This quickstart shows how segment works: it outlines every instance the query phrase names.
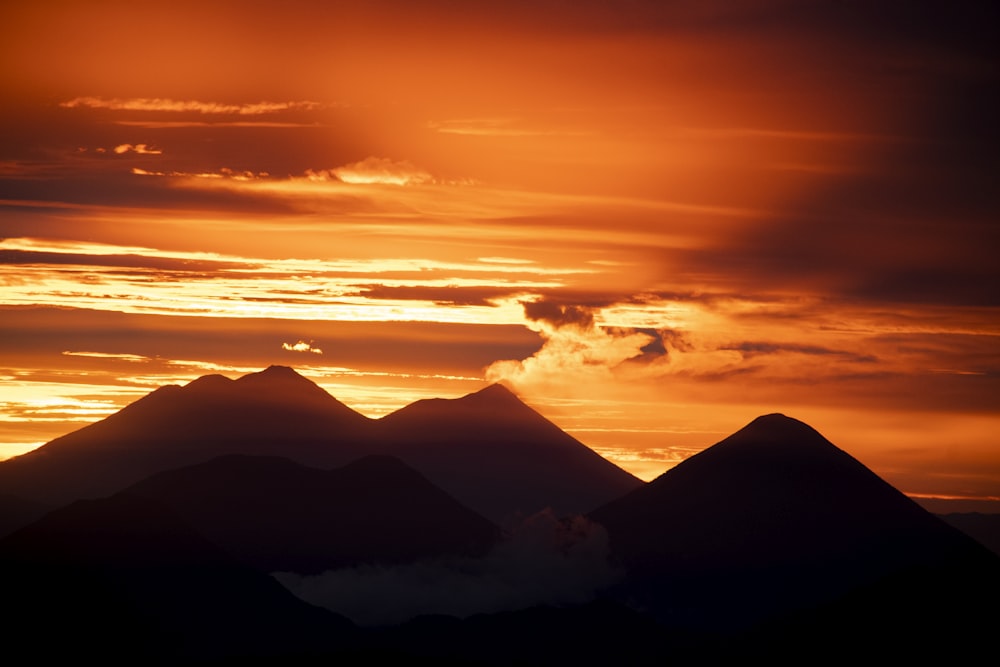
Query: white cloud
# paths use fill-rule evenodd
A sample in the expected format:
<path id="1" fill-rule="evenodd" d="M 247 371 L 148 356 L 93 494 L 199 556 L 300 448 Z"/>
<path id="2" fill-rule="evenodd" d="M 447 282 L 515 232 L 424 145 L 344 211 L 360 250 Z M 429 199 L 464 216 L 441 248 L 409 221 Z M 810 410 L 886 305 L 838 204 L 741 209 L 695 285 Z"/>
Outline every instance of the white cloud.
<path id="1" fill-rule="evenodd" d="M 162 154 L 162 150 L 153 148 L 144 143 L 136 144 L 129 144 L 120 144 L 113 149 L 113 152 L 120 155 L 125 153 L 132 152 L 139 154 L 158 155 Z"/>
<path id="2" fill-rule="evenodd" d="M 395 161 L 385 158 L 369 157 L 364 160 L 333 169 L 328 172 L 344 183 L 359 184 L 382 184 L 405 185 L 433 183 L 434 179 L 431 174 L 407 161 Z M 312 172 L 313 175 L 327 172 Z"/>
<path id="3" fill-rule="evenodd" d="M 535 390 L 554 385 L 591 385 L 611 380 L 615 368 L 627 361 L 643 354 L 643 348 L 653 340 L 651 335 L 639 331 L 608 329 L 594 324 L 594 314 L 590 309 L 574 306 L 562 306 L 542 301 L 523 303 L 530 328 L 540 333 L 545 342 L 540 350 L 526 360 L 499 360 L 487 368 L 486 377 L 491 381 L 506 381 L 521 389 Z"/>
<path id="4" fill-rule="evenodd" d="M 323 354 L 322 349 L 314 346 L 312 341 L 307 342 L 300 340 L 293 344 L 283 342 L 282 347 L 284 350 L 298 352 L 307 352 L 315 354 Z"/>

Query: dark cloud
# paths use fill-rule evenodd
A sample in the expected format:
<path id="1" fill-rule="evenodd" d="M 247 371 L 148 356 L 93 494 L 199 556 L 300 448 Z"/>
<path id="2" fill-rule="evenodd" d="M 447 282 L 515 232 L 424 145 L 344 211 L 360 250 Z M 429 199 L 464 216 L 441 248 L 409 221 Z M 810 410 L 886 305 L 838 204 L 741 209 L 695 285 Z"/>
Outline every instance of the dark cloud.
<path id="1" fill-rule="evenodd" d="M 995 38 L 984 26 L 996 24 L 1000 10 L 994 2 L 849 3 L 808 2 L 768 4 L 750 13 L 756 16 L 746 27 L 763 24 L 807 27 L 809 32 L 835 37 L 838 48 L 828 49 L 849 75 L 838 87 L 846 105 L 881 109 L 864 120 L 845 120 L 844 128 L 859 122 L 866 133 L 886 138 L 865 146 L 854 168 L 816 176 L 754 225 L 711 240 L 702 247 L 663 255 L 677 282 L 713 280 L 723 291 L 737 284 L 750 293 L 771 293 L 800 288 L 831 298 L 876 303 L 942 304 L 1000 306 L 1000 265 L 994 259 L 1000 243 L 1000 190 L 995 186 L 1000 167 L 1000 97 L 995 94 L 1000 81 Z M 814 86 L 828 73 L 825 67 L 806 67 Z M 720 12 L 731 20 L 740 12 Z M 731 23 L 736 28 L 748 16 Z"/>
<path id="2" fill-rule="evenodd" d="M 832 356 L 841 358 L 842 360 L 860 363 L 876 363 L 879 359 L 872 355 L 861 355 L 853 352 L 814 345 L 764 342 L 756 342 L 743 342 L 739 344 L 721 347 L 722 350 L 732 350 L 740 352 L 746 357 L 785 353 L 791 353 L 815 356 Z"/>
<path id="3" fill-rule="evenodd" d="M 414 286 L 390 286 L 379 284 L 362 286 L 359 291 L 348 296 L 361 296 L 372 299 L 429 301 L 446 306 L 496 306 L 495 300 L 519 294 L 524 291 L 500 286 L 456 286 L 436 287 Z"/>
<path id="4" fill-rule="evenodd" d="M 782 293 L 791 287 L 845 302 L 932 304 L 964 306 L 1000 306 L 1000 264 L 996 263 L 994 249 L 1000 247 L 1000 193 L 983 182 L 987 174 L 1000 173 L 1000 163 L 975 169 L 968 165 L 954 169 L 941 163 L 931 137 L 926 144 L 893 149 L 882 156 L 877 170 L 840 179 L 785 205 L 792 211 L 702 247 L 669 257 L 681 275 L 708 277 L 725 291 L 738 282 L 748 293 Z M 969 155 L 969 163 L 979 159 Z"/>
<path id="5" fill-rule="evenodd" d="M 521 302 L 526 316 L 530 320 L 546 322 L 555 327 L 571 325 L 587 329 L 592 327 L 594 323 L 593 312 L 588 308 L 575 305 L 568 305 L 546 300 Z"/>
<path id="6" fill-rule="evenodd" d="M 656 329 L 648 328 L 637 328 L 636 332 L 647 334 L 650 338 L 650 342 L 640 349 L 644 358 L 653 358 L 666 355 L 667 349 L 663 339 L 660 334 Z"/>
<path id="7" fill-rule="evenodd" d="M 287 126 L 176 124 L 142 126 L 123 123 L 164 117 L 154 112 L 60 107 L 58 102 L 31 94 L 10 100 L 0 92 L 0 102 L 5 108 L 5 126 L 0 138 L 0 199 L 24 202 L 52 202 L 168 210 L 195 208 L 238 212 L 271 213 L 290 212 L 300 210 L 282 198 L 243 189 L 177 187 L 179 179 L 168 175 L 215 174 L 219 175 L 266 174 L 277 180 L 301 175 L 317 165 L 348 163 L 367 150 L 358 140 L 357 121 L 350 110 L 334 107 L 286 112 L 298 124 Z M 349 211 L 372 211 L 373 203 L 357 196 L 327 197 L 327 204 Z M 115 146 L 155 146 L 162 154 L 140 154 L 132 150 L 116 154 Z M 203 121 L 201 113 L 170 113 L 168 118 L 182 117 Z M 136 175 L 134 167 L 162 177 Z M 331 126 L 344 134 L 331 141 Z"/>
<path id="8" fill-rule="evenodd" d="M 69 253 L 0 249 L 0 265 L 15 265 L 34 264 L 112 267 L 159 270 L 177 272 L 211 272 L 237 268 L 246 269 L 260 268 L 252 264 L 222 261 L 186 259 L 137 255 L 133 254 L 95 255 L 80 253 Z"/>
<path id="9" fill-rule="evenodd" d="M 539 348 L 539 336 L 522 326 L 403 322 L 353 322 L 284 320 L 261 318 L 199 318 L 146 314 L 133 314 L 77 309 L 0 307 L 0 340 L 9 358 L 33 359 L 33 364 L 58 368 L 78 361 L 62 356 L 63 350 L 83 350 L 113 353 L 127 353 L 162 359 L 197 359 L 255 367 L 282 362 L 280 343 L 305 337 L 323 341 L 324 363 L 352 368 L 383 369 L 476 375 L 497 358 L 527 357 Z"/>
<path id="10" fill-rule="evenodd" d="M 81 167 L 79 173 L 31 179 L 13 178 L 0 179 L 0 200 L 10 200 L 3 203 L 3 208 L 9 211 L 24 209 L 40 212 L 47 203 L 70 204 L 83 208 L 97 206 L 174 211 L 195 208 L 212 211 L 255 213 L 286 213 L 298 210 L 291 204 L 281 199 L 253 192 L 237 191 L 221 188 L 176 188 L 176 179 L 168 177 L 142 176 L 132 173 L 130 168 L 117 165 L 113 169 Z M 13 236 L 12 230 L 18 228 L 13 216 L 5 216 L 3 223 L 4 236 Z M 22 235 L 35 236 L 28 231 Z"/>

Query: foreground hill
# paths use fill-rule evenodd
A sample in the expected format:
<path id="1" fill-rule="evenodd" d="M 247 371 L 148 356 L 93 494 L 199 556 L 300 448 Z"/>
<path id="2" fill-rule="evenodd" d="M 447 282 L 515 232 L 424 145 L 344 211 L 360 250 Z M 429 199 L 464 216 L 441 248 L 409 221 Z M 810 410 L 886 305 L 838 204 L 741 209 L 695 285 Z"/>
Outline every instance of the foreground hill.
<path id="1" fill-rule="evenodd" d="M 392 457 L 371 455 L 334 470 L 311 469 L 282 458 L 233 455 L 188 467 L 160 473 L 127 489 L 118 495 L 146 498 L 161 504 L 213 542 L 262 572 L 289 571 L 306 574 L 363 564 L 394 564 L 445 556 L 478 556 L 484 554 L 500 536 L 495 525 L 463 506 L 400 461 Z"/>
<path id="2" fill-rule="evenodd" d="M 616 594 L 669 624 L 731 632 L 811 610 L 817 620 L 812 629 L 830 623 L 831 617 L 819 622 L 829 605 L 844 605 L 843 614 L 828 612 L 840 620 L 865 608 L 914 612 L 910 600 L 925 596 L 921 614 L 955 615 L 952 605 L 962 604 L 961 613 L 973 624 L 981 616 L 976 603 L 985 604 L 999 591 L 1000 559 L 973 540 L 933 516 L 802 422 L 777 414 L 760 417 L 740 431 L 687 460 L 645 486 L 593 512 L 590 517 L 607 528 L 613 556 L 628 572 Z"/>
<path id="3" fill-rule="evenodd" d="M 141 498 L 120 495 L 108 499 L 77 501 L 0 540 L 0 577 L 5 595 L 5 652 L 40 661 L 59 658 L 99 657 L 103 664 L 165 664 L 232 655 L 283 655 L 328 649 L 353 631 L 350 622 L 298 600 L 271 578 L 240 563 L 160 505 Z"/>

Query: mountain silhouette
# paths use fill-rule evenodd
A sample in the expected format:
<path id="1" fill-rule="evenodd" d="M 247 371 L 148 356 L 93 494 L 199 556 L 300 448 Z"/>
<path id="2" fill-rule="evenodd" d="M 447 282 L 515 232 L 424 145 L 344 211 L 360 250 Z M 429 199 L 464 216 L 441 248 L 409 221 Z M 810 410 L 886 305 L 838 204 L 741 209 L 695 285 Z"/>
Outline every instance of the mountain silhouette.
<path id="1" fill-rule="evenodd" d="M 123 491 L 122 495 L 148 498 L 164 506 L 219 546 L 262 572 L 287 571 L 308 574 L 363 564 L 395 564 L 442 556 L 480 556 L 499 538 L 499 529 L 428 482 L 421 475 L 394 457 L 370 455 L 335 470 L 312 469 L 282 458 L 232 455 L 188 467 L 159 473 Z"/>
<path id="2" fill-rule="evenodd" d="M 23 499 L 56 506 L 78 499 L 107 496 L 154 474 L 232 454 L 282 457 L 315 468 L 336 468 L 368 454 L 386 454 L 400 458 L 454 498 L 495 523 L 514 515 L 528 515 L 548 507 L 561 514 L 586 512 L 642 484 L 640 480 L 607 461 L 520 401 L 513 393 L 498 384 L 459 399 L 432 399 L 417 402 L 379 420 L 372 420 L 345 406 L 317 385 L 287 367 L 275 366 L 232 380 L 220 375 L 207 375 L 182 386 L 163 386 L 109 417 L 54 440 L 31 452 L 0 463 L 0 491 Z"/>
<path id="3" fill-rule="evenodd" d="M 7 493 L 0 493 L 0 538 L 37 519 L 53 509 L 54 507 L 40 502 L 26 499 Z"/>
<path id="4" fill-rule="evenodd" d="M 984 584 L 995 587 L 999 560 L 990 552 L 920 507 L 806 424 L 776 413 L 758 418 L 733 435 L 676 466 L 653 481 L 591 513 L 590 517 L 608 530 L 612 555 L 629 571 L 617 594 L 669 623 L 714 629 L 748 627 L 769 617 L 818 607 L 862 590 L 876 590 L 887 581 L 905 581 L 919 588 L 961 572 L 982 574 Z M 957 599 L 977 593 L 968 587 L 954 591 Z"/>
<path id="5" fill-rule="evenodd" d="M 184 386 L 168 385 L 156 390 L 105 419 L 58 438 L 27 454 L 0 463 L 0 490 L 28 499 L 53 504 L 108 495 L 155 473 L 233 453 L 281 456 L 319 467 L 342 465 L 369 452 L 362 443 L 370 419 L 352 410 L 288 367 L 272 366 L 263 371 L 232 380 L 220 375 L 206 375 Z"/>
<path id="6" fill-rule="evenodd" d="M 77 501 L 48 515 L 0 540 L 0 573 L 7 615 L 5 622 L 5 651 L 37 660 L 102 656 L 104 663 L 174 664 L 178 661 L 246 655 L 282 655 L 322 648 L 354 631 L 348 620 L 299 601 L 272 578 L 241 564 L 157 503 L 134 496 L 120 495 L 109 498 Z"/>
<path id="7" fill-rule="evenodd" d="M 105 663 L 174 664 L 276 659 L 285 664 L 305 663 L 550 664 L 563 658 L 575 664 L 719 664 L 757 658 L 798 664 L 811 658 L 971 658 L 990 648 L 996 625 L 995 599 L 1000 599 L 1000 557 L 917 505 L 809 426 L 779 414 L 765 415 L 646 485 L 608 463 L 497 384 L 459 399 L 420 400 L 378 421 L 362 417 L 289 368 L 274 367 L 233 381 L 217 375 L 156 391 L 110 417 L 0 465 L 0 487 L 14 521 L 32 521 L 50 503 L 103 492 L 105 498 L 70 502 L 0 539 L 0 583 L 14 618 L 6 622 L 8 651 L 48 660 L 100 656 Z M 608 532 L 588 524 L 589 546 L 623 576 L 591 604 L 544 607 L 459 618 L 421 617 L 397 627 L 362 628 L 296 598 L 265 572 L 283 570 L 307 574 L 370 563 L 396 577 L 408 563 L 434 557 L 442 567 L 460 567 L 491 548 L 499 531 L 487 518 L 530 513 L 545 506 L 565 515 L 595 507 L 587 516 Z M 511 635 L 519 637 L 500 650 L 489 647 Z M 373 602 L 393 606 L 391 593 Z"/>
<path id="8" fill-rule="evenodd" d="M 488 518 L 501 523 L 516 513 L 529 515 L 549 507 L 558 515 L 583 513 L 642 485 L 640 480 L 600 456 L 525 404 L 503 385 L 496 384 L 458 399 L 427 399 L 418 401 L 382 418 L 377 424 L 378 449 L 401 458 L 433 482 Z"/>
<path id="9" fill-rule="evenodd" d="M 960 513 L 938 514 L 939 518 L 976 540 L 1000 556 L 1000 514 L 972 512 L 967 513 Z"/>

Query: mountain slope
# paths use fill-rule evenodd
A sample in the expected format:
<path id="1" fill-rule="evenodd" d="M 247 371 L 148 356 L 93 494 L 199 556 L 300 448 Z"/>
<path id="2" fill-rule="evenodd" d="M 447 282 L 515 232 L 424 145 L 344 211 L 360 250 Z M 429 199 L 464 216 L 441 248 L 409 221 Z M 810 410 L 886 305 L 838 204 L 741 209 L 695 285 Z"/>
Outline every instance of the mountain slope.
<path id="1" fill-rule="evenodd" d="M 204 376 L 182 387 L 170 385 L 158 389 L 103 420 L 56 439 L 34 451 L 0 463 L 0 490 L 26 498 L 53 504 L 113 493 L 154 473 L 232 453 L 285 456 L 310 465 L 325 466 L 341 465 L 367 453 L 363 442 L 369 419 L 345 406 L 316 385 L 287 367 L 273 366 L 233 381 L 220 375 Z"/>
<path id="2" fill-rule="evenodd" d="M 441 556 L 471 556 L 484 554 L 499 536 L 498 528 L 460 504 L 396 458 L 371 455 L 334 470 L 311 469 L 282 458 L 234 455 L 183 468 L 157 474 L 125 490 L 122 494 L 150 499 L 167 507 L 209 539 L 262 572 L 291 571 L 306 574 L 367 563 L 394 564 Z"/>
<path id="3" fill-rule="evenodd" d="M 549 507 L 558 514 L 583 513 L 642 485 L 641 481 L 597 454 L 525 404 L 502 385 L 496 384 L 461 398 L 420 400 L 376 422 L 377 448 L 404 460 L 433 482 L 488 518 L 500 523 L 516 514 L 528 515 Z"/>
<path id="4" fill-rule="evenodd" d="M 613 556 L 629 570 L 627 580 L 619 594 L 673 622 L 717 627 L 747 625 L 772 615 L 828 603 L 852 591 L 875 586 L 894 576 L 915 582 L 948 573 L 952 568 L 981 569 L 986 577 L 996 578 L 998 560 L 984 548 L 934 517 L 804 423 L 777 414 L 760 417 L 735 434 L 675 467 L 649 484 L 593 512 L 590 517 L 608 529 Z"/>

